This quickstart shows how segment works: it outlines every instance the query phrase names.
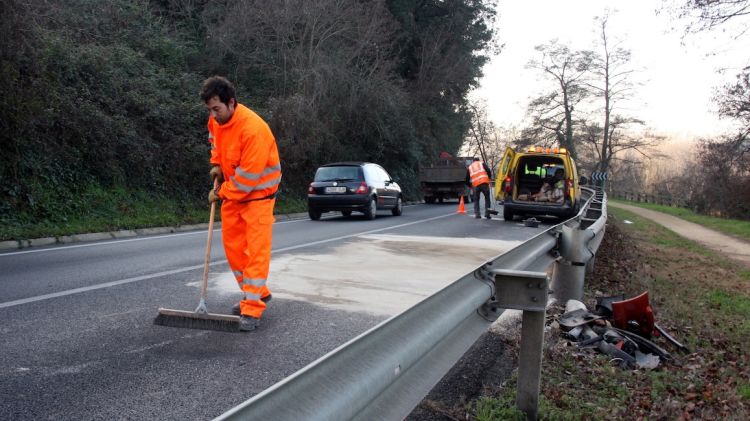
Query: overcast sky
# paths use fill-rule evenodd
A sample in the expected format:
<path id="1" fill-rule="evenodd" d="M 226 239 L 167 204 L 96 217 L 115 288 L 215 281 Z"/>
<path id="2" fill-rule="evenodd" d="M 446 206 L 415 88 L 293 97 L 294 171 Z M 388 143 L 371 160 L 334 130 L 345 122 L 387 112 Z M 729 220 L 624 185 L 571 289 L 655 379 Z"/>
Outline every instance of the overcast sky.
<path id="1" fill-rule="evenodd" d="M 500 43 L 504 44 L 503 50 L 485 68 L 481 88 L 474 94 L 487 100 L 490 118 L 500 126 L 521 125 L 529 98 L 540 95 L 546 86 L 538 72 L 524 68 L 528 61 L 539 56 L 534 47 L 556 38 L 574 49 L 592 49 L 597 38 L 595 17 L 603 15 L 606 9 L 610 10 L 609 28 L 610 37 L 622 40 L 622 47 L 631 50 L 633 67 L 644 69 L 633 77 L 644 84 L 638 88 L 639 99 L 633 105 L 632 115 L 646 121 L 648 125 L 660 133 L 680 138 L 714 135 L 727 130 L 731 125 L 718 119 L 711 98 L 716 87 L 733 80 L 736 73 L 747 64 L 750 57 L 750 46 L 745 38 L 739 41 L 719 32 L 682 37 L 685 23 L 675 21 L 673 16 L 655 13 L 662 1 L 644 0 L 524 0 L 500 0 L 498 7 L 498 28 Z M 720 68 L 730 68 L 723 74 L 719 73 Z"/>

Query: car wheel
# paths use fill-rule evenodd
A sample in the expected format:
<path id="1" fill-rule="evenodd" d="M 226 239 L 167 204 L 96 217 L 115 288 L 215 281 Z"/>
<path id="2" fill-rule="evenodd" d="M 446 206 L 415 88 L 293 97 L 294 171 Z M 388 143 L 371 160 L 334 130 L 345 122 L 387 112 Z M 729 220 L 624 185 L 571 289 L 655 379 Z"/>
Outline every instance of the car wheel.
<path id="1" fill-rule="evenodd" d="M 343 210 L 345 211 L 341 211 L 342 215 L 346 217 L 347 217 L 351 216 L 352 212 L 353 211 L 347 210 Z"/>
<path id="2" fill-rule="evenodd" d="M 402 213 L 402 209 L 403 205 L 402 203 L 402 199 L 399 195 L 397 198 L 396 206 L 392 209 L 392 215 L 395 216 L 400 216 Z"/>
<path id="3" fill-rule="evenodd" d="M 428 204 L 434 204 L 436 200 L 434 196 L 428 196 L 426 197 L 425 198 L 425 202 Z"/>
<path id="4" fill-rule="evenodd" d="M 513 221 L 514 217 L 514 213 L 506 207 L 504 205 L 503 210 L 503 214 L 504 220 L 509 221 Z"/>
<path id="5" fill-rule="evenodd" d="M 375 219 L 376 215 L 377 205 L 376 199 L 375 197 L 371 197 L 368 202 L 368 203 L 363 211 L 366 218 L 371 220 Z"/>
<path id="6" fill-rule="evenodd" d="M 321 217 L 321 211 L 315 209 L 309 208 L 308 211 L 309 216 L 311 220 L 319 220 Z"/>

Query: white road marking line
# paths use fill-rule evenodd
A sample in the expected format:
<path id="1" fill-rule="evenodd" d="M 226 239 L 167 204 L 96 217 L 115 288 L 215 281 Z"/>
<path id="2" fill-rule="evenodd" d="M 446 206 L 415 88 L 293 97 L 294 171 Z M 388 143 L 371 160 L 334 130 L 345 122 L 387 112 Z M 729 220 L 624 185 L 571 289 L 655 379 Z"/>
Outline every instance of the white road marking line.
<path id="1" fill-rule="evenodd" d="M 169 234 L 135 238 L 125 239 L 119 239 L 110 241 L 86 243 L 86 244 L 67 245 L 58 247 L 41 249 L 27 250 L 0 254 L 0 257 L 10 256 L 23 254 L 67 250 L 74 248 L 91 247 L 113 244 L 119 244 L 128 242 L 143 241 L 164 238 L 177 236 L 194 235 L 201 234 L 206 235 L 207 231 L 195 231 L 197 232 L 175 233 Z M 213 231 L 219 230 L 218 228 Z"/>
<path id="2" fill-rule="evenodd" d="M 91 286 L 72 289 L 23 299 L 0 303 L 0 308 L 4 308 L 60 297 L 114 286 L 155 278 L 203 268 L 203 264 L 146 275 L 138 276 Z M 225 260 L 210 263 L 211 266 L 226 262 Z"/>
<path id="3" fill-rule="evenodd" d="M 65 245 L 51 248 L 35 249 L 4 253 L 0 253 L 0 257 L 10 256 L 33 253 L 48 252 L 67 250 L 74 248 L 91 247 L 113 244 L 118 244 L 130 242 L 151 240 L 178 236 L 195 235 L 206 235 L 206 231 L 197 231 L 181 233 L 173 233 L 161 235 L 157 235 L 135 238 L 129 238 L 117 239 L 109 241 L 87 243 L 83 244 Z M 285 224 L 306 221 L 310 219 L 298 219 L 300 220 L 281 221 L 275 222 L 275 225 Z M 220 228 L 215 228 L 215 232 L 220 231 Z"/>
<path id="4" fill-rule="evenodd" d="M 180 273 L 203 268 L 202 264 L 145 275 L 78 288 L 32 297 L 1 303 L 0 304 L 0 309 L 71 295 L 116 286 Z M 299 245 L 286 247 L 278 249 L 274 249 L 273 252 L 278 253 L 294 250 L 311 246 L 323 244 L 340 240 L 395 229 L 456 215 L 452 213 L 422 220 L 377 229 L 321 240 Z M 211 262 L 210 266 L 226 263 L 226 259 L 221 259 L 223 260 Z"/>

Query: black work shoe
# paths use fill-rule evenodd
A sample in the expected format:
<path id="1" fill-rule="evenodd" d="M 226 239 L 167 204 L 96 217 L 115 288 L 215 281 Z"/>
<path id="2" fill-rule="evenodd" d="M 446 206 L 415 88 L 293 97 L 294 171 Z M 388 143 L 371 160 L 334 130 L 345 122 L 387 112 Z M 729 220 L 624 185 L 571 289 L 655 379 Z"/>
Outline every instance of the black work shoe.
<path id="1" fill-rule="evenodd" d="M 241 316 L 240 320 L 240 324 L 239 331 L 252 331 L 257 329 L 259 323 L 259 319 L 253 317 L 245 316 Z"/>
<path id="2" fill-rule="evenodd" d="M 491 219 L 491 215 L 487 214 L 489 215 L 485 215 L 486 220 L 487 219 Z"/>
<path id="3" fill-rule="evenodd" d="M 230 312 L 234 315 L 240 315 L 240 304 L 238 303 L 232 307 L 232 312 Z M 267 303 L 271 301 L 272 297 L 272 294 L 270 294 L 265 297 L 262 297 L 261 300 L 262 301 L 267 304 Z"/>
<path id="4" fill-rule="evenodd" d="M 476 219 L 480 219 L 482 217 L 478 214 L 476 214 L 475 217 Z"/>

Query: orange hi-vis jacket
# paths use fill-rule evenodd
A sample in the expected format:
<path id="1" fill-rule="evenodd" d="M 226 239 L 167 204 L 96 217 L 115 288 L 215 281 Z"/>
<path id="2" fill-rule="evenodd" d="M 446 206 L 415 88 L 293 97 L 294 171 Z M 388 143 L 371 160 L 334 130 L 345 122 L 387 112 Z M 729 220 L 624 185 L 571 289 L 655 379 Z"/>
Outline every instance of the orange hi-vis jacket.
<path id="1" fill-rule="evenodd" d="M 237 103 L 234 114 L 226 124 L 221 125 L 211 116 L 208 121 L 209 141 L 211 145 L 211 164 L 221 166 L 225 181 L 216 194 L 223 200 L 243 202 L 266 198 L 277 193 L 281 179 L 281 165 L 275 139 L 268 125 L 255 113 L 243 105 Z"/>
<path id="2" fill-rule="evenodd" d="M 468 168 L 472 187 L 476 187 L 482 184 L 489 183 L 490 179 L 487 173 L 484 168 L 482 161 L 474 161 Z"/>

